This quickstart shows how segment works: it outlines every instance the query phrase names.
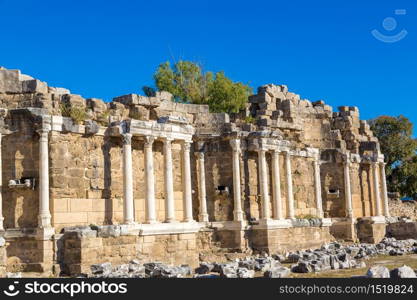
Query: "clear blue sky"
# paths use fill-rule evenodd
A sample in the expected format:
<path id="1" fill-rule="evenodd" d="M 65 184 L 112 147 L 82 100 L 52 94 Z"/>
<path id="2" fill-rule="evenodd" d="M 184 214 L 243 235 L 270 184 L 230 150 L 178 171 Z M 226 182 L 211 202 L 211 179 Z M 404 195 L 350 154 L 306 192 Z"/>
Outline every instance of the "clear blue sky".
<path id="1" fill-rule="evenodd" d="M 310 100 L 324 99 L 330 105 L 356 105 L 360 107 L 362 118 L 367 119 L 383 114 L 393 115 L 404 114 L 417 124 L 417 4 L 415 0 L 335 1 L 216 1 L 166 1 L 32 0 L 0 0 L 0 65 L 9 68 L 17 68 L 54 86 L 65 87 L 85 97 L 97 97 L 107 100 L 126 93 L 139 92 L 142 85 L 152 84 L 152 75 L 158 64 L 173 58 L 199 61 L 210 71 L 224 70 L 232 79 L 250 84 L 254 87 L 268 83 L 287 84 L 291 90 Z M 397 43 L 383 43 L 371 35 L 373 28 L 388 36 L 393 36 L 405 29 L 409 34 Z M 395 9 L 406 9 L 406 15 L 395 15 Z M 391 19 L 382 23 L 389 16 L 398 21 L 395 30 Z"/>

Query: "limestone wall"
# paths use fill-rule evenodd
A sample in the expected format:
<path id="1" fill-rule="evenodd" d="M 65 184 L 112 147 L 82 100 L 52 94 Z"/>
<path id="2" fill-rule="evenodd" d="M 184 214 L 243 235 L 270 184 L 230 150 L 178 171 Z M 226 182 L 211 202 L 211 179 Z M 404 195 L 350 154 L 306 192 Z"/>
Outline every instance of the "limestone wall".
<path id="1" fill-rule="evenodd" d="M 403 202 L 401 200 L 397 199 L 390 199 L 389 204 L 391 216 L 400 217 L 406 217 L 411 219 L 415 221 L 417 220 L 417 202 L 415 201 Z"/>
<path id="2" fill-rule="evenodd" d="M 334 240 L 329 231 L 329 227 L 294 227 L 292 228 L 282 228 L 270 230 L 253 230 L 250 234 L 251 246 L 258 251 L 265 251 L 269 253 L 283 253 L 296 250 L 305 249 L 313 249 L 331 241 Z"/>
<path id="3" fill-rule="evenodd" d="M 2 142 L 4 146 L 1 148 L 2 154 L 2 192 L 4 224 L 7 228 L 16 228 L 35 227 L 37 226 L 38 196 L 37 190 L 31 189 L 25 189 L 9 188 L 9 181 L 22 178 L 38 178 L 38 144 L 37 139 L 33 137 L 33 132 L 31 127 L 32 123 L 21 116 L 14 121 L 18 131 L 10 135 L 3 137 Z"/>
<path id="4" fill-rule="evenodd" d="M 53 224 L 59 229 L 67 226 L 96 224 L 96 225 L 121 223 L 123 219 L 123 184 L 122 151 L 120 139 L 97 136 L 88 137 L 74 134 L 61 134 L 55 133 L 51 136 L 50 143 L 51 194 L 53 217 Z M 145 222 L 145 213 L 144 158 L 143 141 L 135 140 L 132 146 L 132 152 L 134 180 L 135 217 L 138 222 Z M 156 183 L 156 205 L 158 220 L 165 221 L 164 181 L 162 143 L 157 141 L 154 146 L 154 164 Z M 183 220 L 183 212 L 180 144 L 174 144 L 173 149 L 174 179 L 174 189 L 176 216 L 178 220 Z"/>
<path id="5" fill-rule="evenodd" d="M 187 264 L 193 267 L 198 266 L 200 260 L 198 255 L 206 253 L 214 254 L 212 250 L 215 246 L 212 240 L 213 234 L 207 231 L 198 233 L 166 234 L 160 235 L 140 236 L 134 235 L 100 236 L 94 231 L 89 230 L 82 232 L 66 232 L 63 237 L 62 248 L 63 252 L 59 262 L 64 272 L 68 274 L 89 274 L 91 264 L 106 262 L 110 262 L 113 264 L 119 264 L 126 263 L 133 259 L 139 259 L 145 262 L 158 261 L 174 265 Z"/>

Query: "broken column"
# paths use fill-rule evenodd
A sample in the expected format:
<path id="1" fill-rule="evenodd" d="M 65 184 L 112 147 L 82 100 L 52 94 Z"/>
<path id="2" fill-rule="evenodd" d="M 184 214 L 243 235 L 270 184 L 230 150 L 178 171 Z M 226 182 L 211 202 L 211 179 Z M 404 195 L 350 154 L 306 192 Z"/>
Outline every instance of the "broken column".
<path id="1" fill-rule="evenodd" d="M 233 152 L 232 162 L 233 164 L 233 181 L 234 203 L 234 208 L 233 213 L 234 217 L 234 221 L 243 221 L 243 214 L 241 200 L 241 193 L 240 170 L 240 158 L 241 152 L 240 143 L 240 139 L 232 139 L 230 142 Z"/>
<path id="2" fill-rule="evenodd" d="M 48 137 L 50 130 L 46 129 L 41 129 L 37 131 L 40 137 L 39 142 L 39 204 L 38 227 L 41 228 L 51 228 L 51 216 L 49 206 L 49 165 L 48 142 Z"/>
<path id="3" fill-rule="evenodd" d="M 283 219 L 282 202 L 281 194 L 280 179 L 279 157 L 279 153 L 280 153 L 276 148 L 272 153 L 272 177 L 273 197 L 273 201 L 274 205 L 273 216 L 274 219 L 281 220 Z"/>
<path id="4" fill-rule="evenodd" d="M 189 222 L 193 221 L 192 208 L 192 188 L 191 177 L 190 154 L 190 142 L 185 140 L 182 144 L 182 152 L 183 156 L 182 163 L 182 168 L 183 174 L 182 178 L 183 192 L 184 214 L 184 221 Z"/>
<path id="5" fill-rule="evenodd" d="M 294 196 L 293 193 L 292 172 L 291 167 L 291 158 L 290 151 L 288 150 L 286 151 L 285 152 L 285 159 L 286 173 L 287 191 L 287 195 L 288 213 L 288 217 L 291 219 L 295 219 Z"/>
<path id="6" fill-rule="evenodd" d="M 384 162 L 380 162 L 380 175 L 382 183 L 382 192 L 384 207 L 384 214 L 386 217 L 390 217 L 389 207 L 388 198 L 387 186 L 386 179 L 385 168 L 385 164 Z"/>
<path id="7" fill-rule="evenodd" d="M 314 162 L 314 176 L 315 180 L 314 182 L 315 194 L 317 209 L 317 215 L 319 218 L 323 218 L 323 213 L 321 187 L 320 168 L 320 164 L 319 157 L 315 157 Z"/>
<path id="8" fill-rule="evenodd" d="M 144 149 L 145 165 L 145 186 L 146 191 L 145 195 L 146 215 L 146 223 L 151 224 L 157 222 L 156 216 L 155 199 L 155 187 L 154 168 L 154 164 L 153 151 L 152 149 L 155 138 L 151 136 L 146 136 L 145 139 Z"/>
<path id="9" fill-rule="evenodd" d="M 173 174 L 172 151 L 172 140 L 174 139 L 169 138 L 165 138 L 163 142 L 164 143 L 163 150 L 164 154 L 164 158 L 165 192 L 165 202 L 166 200 L 165 207 L 166 213 L 165 222 L 170 223 L 175 221 L 175 205 L 174 201 L 173 178 Z"/>
<path id="10" fill-rule="evenodd" d="M 377 162 L 373 162 L 372 165 L 372 172 L 374 188 L 375 205 L 376 209 L 376 216 L 380 216 L 382 215 L 381 204 L 380 190 L 379 183 L 379 178 Z"/>
<path id="11" fill-rule="evenodd" d="M 258 159 L 259 183 L 261 196 L 262 206 L 262 220 L 266 220 L 270 218 L 270 212 L 269 203 L 270 199 L 269 196 L 268 175 L 266 159 L 266 150 L 263 146 L 261 140 L 259 144 L 258 155 Z"/>
<path id="12" fill-rule="evenodd" d="M 130 224 L 134 223 L 134 219 L 133 186 L 133 174 L 132 163 L 131 144 L 132 134 L 128 133 L 122 134 L 123 148 L 123 186 L 124 198 L 123 202 L 124 212 L 124 224 Z"/>
<path id="13" fill-rule="evenodd" d="M 352 198 L 351 190 L 350 169 L 350 161 L 348 157 L 346 157 L 344 163 L 344 183 L 345 189 L 344 187 L 345 193 L 345 197 L 346 213 L 346 217 L 350 219 L 353 219 Z"/>
<path id="14" fill-rule="evenodd" d="M 204 153 L 205 152 L 201 151 L 200 152 L 196 152 L 195 154 L 197 158 L 198 170 L 198 176 L 199 186 L 198 190 L 199 194 L 199 216 L 198 218 L 200 222 L 208 222 L 207 204 L 205 175 L 205 166 Z"/>

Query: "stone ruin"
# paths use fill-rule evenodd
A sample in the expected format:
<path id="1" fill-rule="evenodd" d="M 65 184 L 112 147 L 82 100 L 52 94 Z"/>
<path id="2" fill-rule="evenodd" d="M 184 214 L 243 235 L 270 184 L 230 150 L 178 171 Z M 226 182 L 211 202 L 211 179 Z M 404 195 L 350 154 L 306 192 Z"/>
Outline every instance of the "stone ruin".
<path id="1" fill-rule="evenodd" d="M 385 236 L 385 217 L 389 217 L 384 158 L 367 122 L 360 120 L 358 107 L 342 106 L 336 112 L 322 101 L 311 102 L 289 91 L 285 85 L 266 85 L 259 87 L 256 94 L 249 97 L 246 109 L 234 114 L 210 113 L 208 105 L 177 103 L 168 92 L 157 92 L 155 98 L 132 94 L 117 97 L 108 103 L 96 98 L 85 99 L 63 88 L 54 88 L 17 70 L 0 69 L 0 171 L 1 181 L 0 230 L 5 242 L 0 244 L 0 269 L 14 268 L 21 271 L 81 273 L 88 272 L 90 264 L 107 261 L 117 264 L 137 258 L 162 261 L 168 263 L 198 265 L 199 259 L 220 253 L 258 252 L 275 253 L 315 247 L 336 239 L 377 243 Z"/>

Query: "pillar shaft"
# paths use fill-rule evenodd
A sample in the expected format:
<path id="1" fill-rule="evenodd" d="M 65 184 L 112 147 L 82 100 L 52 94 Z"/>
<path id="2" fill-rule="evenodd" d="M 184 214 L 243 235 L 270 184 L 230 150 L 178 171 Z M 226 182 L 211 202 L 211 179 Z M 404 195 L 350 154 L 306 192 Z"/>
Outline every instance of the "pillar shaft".
<path id="1" fill-rule="evenodd" d="M 376 216 L 381 216 L 382 214 L 381 205 L 380 188 L 379 183 L 379 179 L 378 168 L 377 163 L 372 163 L 373 177 L 374 193 L 376 212 Z"/>
<path id="2" fill-rule="evenodd" d="M 268 187 L 268 176 L 267 171 L 266 154 L 266 150 L 262 149 L 258 150 L 259 179 L 259 183 L 261 195 L 262 205 L 262 220 L 266 220 L 270 218 L 270 210 L 269 203 L 270 201 Z"/>
<path id="3" fill-rule="evenodd" d="M 146 206 L 146 223 L 154 223 L 158 220 L 156 219 L 155 196 L 155 188 L 154 167 L 154 163 L 152 147 L 153 147 L 154 137 L 148 136 L 145 139 L 144 149 L 145 163 L 145 174 L 146 196 L 145 202 Z"/>
<path id="4" fill-rule="evenodd" d="M 290 219 L 294 219 L 295 217 L 294 199 L 293 190 L 292 174 L 291 165 L 291 156 L 289 151 L 286 151 L 285 154 L 286 175 L 287 187 L 287 192 L 288 212 L 288 216 Z"/>
<path id="5" fill-rule="evenodd" d="M 230 141 L 233 151 L 232 161 L 233 167 L 233 185 L 234 205 L 234 209 L 233 213 L 234 217 L 234 221 L 243 221 L 243 214 L 241 200 L 241 194 L 240 161 L 241 150 L 240 145 L 240 139 L 234 139 Z"/>
<path id="6" fill-rule="evenodd" d="M 275 150 L 274 149 L 272 156 L 272 177 L 273 185 L 272 183 L 273 191 L 273 198 L 274 206 L 273 215 L 274 219 L 283 220 L 282 201 L 281 195 L 280 178 L 279 156 L 279 151 Z"/>
<path id="7" fill-rule="evenodd" d="M 193 221 L 192 208 L 192 189 L 191 176 L 190 153 L 190 142 L 184 141 L 182 145 L 182 152 L 183 156 L 182 163 L 182 169 L 183 173 L 182 180 L 183 190 L 184 216 L 184 221 L 187 222 Z"/>
<path id="8" fill-rule="evenodd" d="M 319 218 L 323 218 L 323 214 L 322 197 L 321 185 L 320 170 L 320 163 L 318 158 L 317 157 L 314 161 L 314 165 L 315 191 L 315 196 L 317 207 L 317 215 Z"/>
<path id="9" fill-rule="evenodd" d="M 351 189 L 350 170 L 350 162 L 348 161 L 344 163 L 344 175 L 345 195 L 346 215 L 349 219 L 353 219 L 352 198 Z"/>
<path id="10" fill-rule="evenodd" d="M 389 206 L 388 195 L 386 179 L 385 167 L 385 163 L 381 161 L 380 166 L 380 175 L 382 183 L 382 192 L 384 207 L 384 214 L 386 217 L 390 217 Z"/>
<path id="11" fill-rule="evenodd" d="M 39 228 L 47 228 L 51 227 L 51 216 L 49 206 L 49 163 L 48 144 L 48 140 L 49 130 L 42 129 L 38 131 L 40 136 L 39 143 L 39 207 L 38 224 Z"/>
<path id="12" fill-rule="evenodd" d="M 2 192 L 2 182 L 3 184 L 2 177 L 2 139 L 2 135 L 0 132 L 0 231 L 4 231 L 4 220 L 3 213 Z"/>
<path id="13" fill-rule="evenodd" d="M 132 157 L 132 153 L 131 144 L 132 134 L 127 133 L 122 135 L 123 143 L 123 182 L 124 200 L 123 204 L 124 210 L 124 224 L 132 224 L 134 221 L 134 210 L 133 187 L 133 180 Z"/>
<path id="14" fill-rule="evenodd" d="M 173 174 L 172 151 L 172 139 L 165 138 L 164 143 L 164 157 L 165 189 L 165 203 L 166 217 L 165 221 L 169 223 L 175 221 L 175 205 L 174 201 L 173 180 Z"/>
<path id="15" fill-rule="evenodd" d="M 198 176 L 199 186 L 198 190 L 199 194 L 199 221 L 202 222 L 208 222 L 209 220 L 207 210 L 206 188 L 205 175 L 205 165 L 204 152 L 196 152 L 196 154 L 198 162 Z"/>

